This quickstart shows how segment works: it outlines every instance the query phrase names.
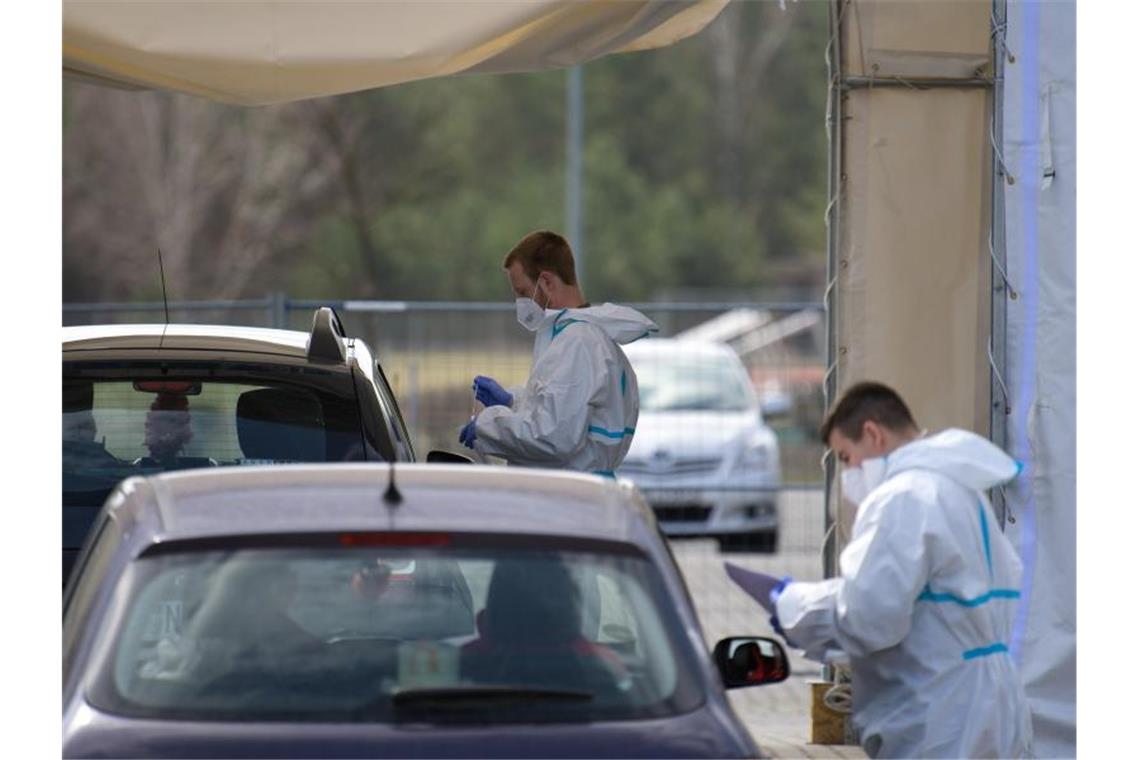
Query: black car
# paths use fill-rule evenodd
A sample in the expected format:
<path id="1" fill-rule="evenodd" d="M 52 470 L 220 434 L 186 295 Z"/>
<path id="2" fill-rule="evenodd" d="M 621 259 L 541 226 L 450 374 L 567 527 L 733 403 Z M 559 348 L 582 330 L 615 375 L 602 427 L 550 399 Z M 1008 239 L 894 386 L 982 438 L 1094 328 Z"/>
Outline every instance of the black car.
<path id="1" fill-rule="evenodd" d="M 113 488 L 125 477 L 194 468 L 308 462 L 379 461 L 415 461 L 412 443 L 383 370 L 363 340 L 347 337 L 333 310 L 323 307 L 315 313 L 311 332 L 242 327 L 179 324 L 107 325 L 64 328 L 63 349 L 63 578 L 66 583 L 79 549 L 101 505 Z"/>

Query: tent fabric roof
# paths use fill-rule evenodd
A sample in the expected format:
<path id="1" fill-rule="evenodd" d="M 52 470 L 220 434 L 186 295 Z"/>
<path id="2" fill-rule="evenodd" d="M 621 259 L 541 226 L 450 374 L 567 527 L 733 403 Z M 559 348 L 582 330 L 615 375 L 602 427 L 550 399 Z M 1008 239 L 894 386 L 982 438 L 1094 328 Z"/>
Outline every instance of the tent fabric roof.
<path id="1" fill-rule="evenodd" d="M 695 2 L 636 0 L 622 2 L 555 0 L 453 2 L 368 2 L 299 0 L 210 2 L 179 0 L 65 0 L 63 12 L 63 70 L 66 75 L 120 87 L 170 90 L 234 104 L 263 105 L 334 95 L 435 77 L 466 73 L 508 73 L 573 66 L 607 54 L 664 47 L 700 31 L 722 10 L 729 0 L 699 0 Z"/>

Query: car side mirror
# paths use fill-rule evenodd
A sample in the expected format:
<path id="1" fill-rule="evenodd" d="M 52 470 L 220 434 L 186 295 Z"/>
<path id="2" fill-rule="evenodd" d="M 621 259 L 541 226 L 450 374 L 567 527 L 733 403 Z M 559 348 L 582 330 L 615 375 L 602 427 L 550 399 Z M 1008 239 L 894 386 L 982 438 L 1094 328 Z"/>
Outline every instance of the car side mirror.
<path id="1" fill-rule="evenodd" d="M 444 450 L 432 450 L 427 453 L 426 463 L 451 464 L 474 464 L 472 459 L 463 455 Z"/>
<path id="2" fill-rule="evenodd" d="M 713 653 L 713 659 L 720 673 L 725 689 L 731 689 L 785 681 L 788 676 L 790 668 L 787 656 L 781 644 L 774 639 L 749 637 L 729 637 L 718 642 Z"/>

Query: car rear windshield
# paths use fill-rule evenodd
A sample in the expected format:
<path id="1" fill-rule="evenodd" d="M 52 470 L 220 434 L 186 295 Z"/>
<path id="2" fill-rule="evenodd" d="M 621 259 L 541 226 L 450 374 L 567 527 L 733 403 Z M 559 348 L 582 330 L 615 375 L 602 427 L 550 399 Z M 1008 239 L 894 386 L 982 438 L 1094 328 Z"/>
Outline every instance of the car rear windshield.
<path id="1" fill-rule="evenodd" d="M 633 361 L 638 380 L 640 410 L 653 412 L 674 411 L 746 411 L 755 405 L 753 393 L 741 368 L 733 362 L 703 359 L 688 360 L 673 358 L 643 357 Z"/>
<path id="2" fill-rule="evenodd" d="M 107 630 L 113 641 L 88 699 L 105 711 L 145 718 L 222 721 L 447 722 L 571 722 L 664 716 L 693 710 L 704 701 L 699 676 L 681 626 L 652 564 L 641 555 L 574 550 L 444 546 L 323 546 L 170 552 L 138 559 L 126 578 L 124 616 Z"/>
<path id="3" fill-rule="evenodd" d="M 110 377 L 93 370 L 64 372 L 62 426 L 63 496 L 65 505 L 99 505 L 117 482 L 131 475 L 147 475 L 171 470 L 232 465 L 359 460 L 365 458 L 355 396 L 350 377 L 324 373 L 298 375 L 282 382 L 267 375 L 219 376 L 218 366 L 178 368 L 136 365 L 128 369 L 117 368 Z"/>

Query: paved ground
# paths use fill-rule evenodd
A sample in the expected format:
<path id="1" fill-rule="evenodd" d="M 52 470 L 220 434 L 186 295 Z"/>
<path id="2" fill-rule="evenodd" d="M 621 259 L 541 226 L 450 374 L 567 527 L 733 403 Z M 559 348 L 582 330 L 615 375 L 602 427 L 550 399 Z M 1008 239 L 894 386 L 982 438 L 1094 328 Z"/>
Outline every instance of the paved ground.
<path id="1" fill-rule="evenodd" d="M 725 575 L 722 562 L 726 559 L 745 567 L 778 575 L 790 575 L 799 580 L 817 580 L 822 578 L 821 544 L 823 535 L 823 491 L 792 491 L 782 494 L 780 505 L 781 529 L 780 548 L 776 554 L 735 553 L 721 554 L 715 541 L 701 539 L 673 541 L 674 552 L 692 593 L 710 648 L 722 637 L 751 635 L 774 636 L 767 622 L 767 614 Z M 731 703 L 760 746 L 777 757 L 863 758 L 867 756 L 857 747 L 808 744 L 810 725 L 810 688 L 807 682 L 820 678 L 819 666 L 790 650 L 792 675 L 784 683 L 735 690 L 729 693 Z"/>

